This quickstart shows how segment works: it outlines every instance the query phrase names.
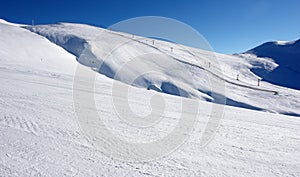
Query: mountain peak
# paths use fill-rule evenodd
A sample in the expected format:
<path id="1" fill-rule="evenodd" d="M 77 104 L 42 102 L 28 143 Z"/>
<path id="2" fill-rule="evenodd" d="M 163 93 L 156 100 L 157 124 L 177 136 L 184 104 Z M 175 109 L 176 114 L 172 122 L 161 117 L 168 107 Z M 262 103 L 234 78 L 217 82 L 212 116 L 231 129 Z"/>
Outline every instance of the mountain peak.
<path id="1" fill-rule="evenodd" d="M 300 39 L 296 40 L 290 41 L 275 41 L 267 42 L 250 50 L 245 53 L 253 54 L 259 57 L 263 57 L 272 58 L 278 65 L 278 67 L 272 71 L 268 73 L 262 73 L 258 71 L 253 70 L 253 72 L 260 76 L 265 80 L 274 84 L 296 89 L 300 90 L 300 84 L 298 79 L 300 76 Z"/>

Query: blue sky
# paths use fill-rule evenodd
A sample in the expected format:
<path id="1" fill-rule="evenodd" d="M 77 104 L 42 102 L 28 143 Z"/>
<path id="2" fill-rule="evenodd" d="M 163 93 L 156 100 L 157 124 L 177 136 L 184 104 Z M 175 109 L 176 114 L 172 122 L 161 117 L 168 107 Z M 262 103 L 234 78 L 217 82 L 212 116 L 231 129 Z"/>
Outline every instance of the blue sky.
<path id="1" fill-rule="evenodd" d="M 42 24 L 62 22 L 73 22 L 91 24 L 98 26 L 109 26 L 122 20 L 135 17 L 144 16 L 162 16 L 176 19 L 185 23 L 191 26 L 201 33 L 208 41 L 215 51 L 222 53 L 237 53 L 245 51 L 267 41 L 274 40 L 294 40 L 300 38 L 300 0 L 211 0 L 204 1 L 198 0 L 193 1 L 189 0 L 182 1 L 176 0 L 171 1 L 155 0 L 146 1 L 140 0 L 117 1 L 85 0 L 59 0 L 26 0 L 28 1 L 21 0 L 17 1 L 11 0 L 1 2 L 0 11 L 0 17 L 8 21 L 20 23 L 30 24 L 33 18 L 36 24 Z"/>

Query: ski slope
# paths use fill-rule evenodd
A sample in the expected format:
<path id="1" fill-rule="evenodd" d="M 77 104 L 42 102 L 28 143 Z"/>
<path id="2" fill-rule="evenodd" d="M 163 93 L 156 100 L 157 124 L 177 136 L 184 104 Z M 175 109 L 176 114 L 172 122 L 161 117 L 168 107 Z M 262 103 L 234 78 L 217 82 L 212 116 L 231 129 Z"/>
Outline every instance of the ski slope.
<path id="1" fill-rule="evenodd" d="M 269 68 L 276 67 L 276 63 L 271 60 L 244 54 L 237 56 L 217 54 L 156 40 L 155 46 L 151 46 L 149 39 L 131 39 L 130 35 L 85 25 L 71 24 L 36 26 L 33 33 L 19 26 L 0 22 L 0 133 L 0 176 L 299 176 L 300 140 L 300 121 L 299 117 L 287 116 L 282 114 L 299 114 L 299 91 L 278 86 L 262 81 L 260 87 L 256 87 L 257 76 L 250 72 L 250 68 L 259 66 Z M 75 72 L 79 62 L 85 65 L 88 72 L 95 73 L 93 65 L 107 55 L 115 45 L 125 41 L 127 45 L 120 47 L 106 59 L 106 67 L 96 75 L 95 94 L 94 98 L 98 113 L 103 117 L 106 126 L 113 132 L 115 136 L 130 142 L 146 142 L 161 138 L 170 132 L 179 119 L 181 98 L 169 89 L 163 89 L 162 84 L 171 83 L 185 91 L 186 95 L 181 95 L 192 99 L 184 99 L 190 104 L 199 104 L 199 110 L 196 114 L 196 121 L 189 138 L 181 147 L 165 157 L 148 162 L 128 162 L 109 157 L 100 151 L 85 137 L 75 115 L 73 103 L 73 81 Z M 167 105 L 162 121 L 155 126 L 145 129 L 137 129 L 126 124 L 117 117 L 112 98 L 112 84 L 130 84 L 129 100 L 123 100 L 125 105 L 129 102 L 132 109 L 138 114 L 149 115 L 150 99 L 156 93 L 166 100 Z M 208 85 L 206 78 L 225 81 L 226 95 L 232 106 L 224 106 L 224 115 L 217 130 L 210 143 L 204 148 L 201 144 L 201 137 L 214 105 L 214 98 Z M 165 63 L 156 64 L 156 60 L 149 59 L 146 70 L 155 70 L 159 75 L 144 75 L 135 62 L 131 63 L 128 59 L 149 52 L 167 57 Z M 164 71 L 169 64 L 186 68 L 191 74 Z M 130 63 L 118 78 L 111 78 L 112 74 L 116 74 L 124 63 Z M 76 52 L 84 52 L 96 56 L 94 63 Z M 211 57 L 216 56 L 223 72 L 214 68 L 217 64 Z M 142 75 L 141 79 L 131 83 L 131 76 Z M 101 40 L 91 38 L 100 32 Z M 278 96 L 268 91 L 278 90 Z M 170 52 L 170 45 L 174 45 L 174 52 Z M 236 74 L 239 74 L 239 81 L 235 80 Z M 237 108 L 233 106 L 246 107 L 250 109 Z M 191 75 L 196 82 L 191 83 Z M 73 40 L 65 45 L 69 38 Z M 43 36 L 58 44 L 52 43 Z M 211 67 L 207 66 L 211 61 Z"/>
<path id="2" fill-rule="evenodd" d="M 217 98 L 220 96 L 228 99 L 226 103 L 228 105 L 289 115 L 300 115 L 299 96 L 299 90 L 290 89 L 261 81 L 259 88 L 257 85 L 257 80 L 262 78 L 253 73 L 252 70 L 258 70 L 270 71 L 277 68 L 278 64 L 267 58 L 259 58 L 251 54 L 229 55 L 224 55 L 158 40 L 154 44 L 152 39 L 136 36 L 124 33 L 111 31 L 104 29 L 86 25 L 63 23 L 61 24 L 34 26 L 36 27 L 27 26 L 28 29 L 47 38 L 76 56 L 80 63 L 92 68 L 96 68 L 98 72 L 106 76 L 134 86 L 148 89 L 152 89 L 169 94 L 209 101 L 217 103 L 225 103 Z M 226 94 L 218 85 L 225 85 Z M 239 81 L 235 80 L 239 74 Z M 143 56 L 151 54 L 155 56 Z M 100 64 L 101 68 L 97 68 Z M 168 68 L 176 68 L 171 70 Z"/>

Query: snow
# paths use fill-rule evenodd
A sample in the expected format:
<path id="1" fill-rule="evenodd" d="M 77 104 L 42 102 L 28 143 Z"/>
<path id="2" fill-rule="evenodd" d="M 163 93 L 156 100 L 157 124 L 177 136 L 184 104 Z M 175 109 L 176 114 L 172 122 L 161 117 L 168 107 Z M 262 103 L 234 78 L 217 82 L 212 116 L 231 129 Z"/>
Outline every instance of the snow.
<path id="1" fill-rule="evenodd" d="M 53 25 L 43 25 L 32 27 L 28 26 L 27 29 L 46 37 L 51 41 L 62 47 L 76 56 L 79 62 L 89 67 L 97 69 L 99 73 L 109 77 L 134 86 L 149 89 L 153 89 L 161 92 L 218 103 L 225 103 L 221 99 L 217 99 L 212 95 L 217 95 L 227 98 L 227 105 L 290 115 L 300 115 L 299 99 L 299 90 L 292 90 L 262 81 L 259 88 L 257 85 L 257 80 L 262 77 L 254 74 L 252 71 L 260 71 L 269 72 L 275 70 L 279 66 L 273 59 L 260 58 L 253 55 L 246 54 L 236 55 L 224 55 L 158 40 L 157 40 L 153 46 L 152 39 L 138 36 L 133 37 L 129 34 L 111 31 L 87 25 L 79 24 L 62 23 Z M 219 84 L 226 85 L 226 93 L 220 88 L 214 86 Z M 282 103 L 277 102 L 282 99 L 286 100 Z M 235 80 L 239 74 L 239 81 Z M 176 68 L 171 71 L 167 68 Z M 283 73 L 279 78 L 284 77 Z M 280 93 L 275 96 L 274 93 Z M 100 64 L 101 68 L 97 68 Z"/>
<path id="2" fill-rule="evenodd" d="M 6 20 L 2 19 L 0 19 L 0 23 L 3 24 L 14 26 L 20 26 L 18 27 L 22 26 L 26 26 L 27 25 L 13 23 L 7 22 Z"/>
<path id="3" fill-rule="evenodd" d="M 257 76 L 250 71 L 254 66 L 271 69 L 278 67 L 272 59 L 259 58 L 251 54 L 231 55 L 215 54 L 197 49 L 180 46 L 157 40 L 155 48 L 145 45 L 147 38 L 141 38 L 142 43 L 120 35 L 125 34 L 79 24 L 64 24 L 35 27 L 35 31 L 60 45 L 56 45 L 45 38 L 20 27 L 1 23 L 0 28 L 0 84 L 0 176 L 299 176 L 300 140 L 300 118 L 281 114 L 299 115 L 299 91 L 275 85 L 262 81 L 260 87 L 256 87 Z M 191 99 L 183 99 L 192 107 L 196 102 L 199 106 L 198 112 L 192 114 L 197 118 L 188 140 L 177 149 L 162 158 L 147 162 L 131 162 L 115 159 L 98 150 L 91 140 L 86 138 L 79 125 L 74 110 L 73 100 L 74 92 L 73 84 L 75 69 L 80 66 L 76 59 L 86 65 L 85 69 L 91 74 L 96 74 L 94 98 L 98 113 L 105 125 L 115 136 L 127 141 L 136 143 L 151 142 L 167 135 L 173 130 L 180 116 L 182 97 L 175 96 L 174 87 L 182 88 Z M 128 99 L 123 99 L 121 90 L 114 90 L 125 104 L 119 104 L 125 109 L 128 102 L 132 111 L 139 115 L 149 115 L 153 95 L 157 95 L 164 99 L 166 104 L 163 118 L 155 126 L 140 129 L 125 123 L 120 119 L 115 111 L 112 95 L 114 83 L 118 89 L 131 82 L 137 74 L 143 76 L 128 88 Z M 226 92 L 225 96 L 230 99 L 231 103 L 246 109 L 229 106 L 224 106 L 224 115 L 216 132 L 209 144 L 203 148 L 201 137 L 212 110 L 216 104 L 204 100 L 218 99 L 211 92 L 207 78 L 217 82 L 221 79 L 225 80 Z M 113 46 L 125 42 L 129 44 L 116 49 L 105 61 L 119 82 L 110 77 L 108 70 L 97 73 L 92 70 L 94 63 L 81 56 L 79 51 L 94 55 L 95 62 L 104 58 Z M 128 59 L 150 52 L 154 56 L 159 55 L 163 61 L 158 61 L 151 58 L 147 61 L 137 60 L 132 61 Z M 188 73 L 168 72 L 168 66 L 182 67 Z M 159 90 L 172 93 L 168 94 L 146 89 L 150 86 L 155 87 Z M 222 68 L 214 68 L 218 65 L 214 58 L 215 55 Z M 216 77 L 223 69 L 224 77 Z M 278 96 L 268 91 L 278 90 Z M 100 31 L 101 38 L 93 39 Z M 240 81 L 236 81 L 236 74 L 240 74 Z M 174 47 L 174 53 L 169 52 L 170 46 Z M 144 70 L 156 73 L 143 74 Z M 213 65 L 208 69 L 208 61 Z M 79 90 L 81 94 L 87 90 Z M 250 110 L 256 108 L 263 111 Z M 163 50 L 168 56 L 162 55 Z"/>
<path id="4" fill-rule="evenodd" d="M 290 45 L 295 43 L 297 41 L 276 41 L 274 42 L 278 45 Z"/>
<path id="5" fill-rule="evenodd" d="M 270 58 L 279 66 L 269 71 L 258 69 L 251 70 L 256 74 L 263 78 L 266 81 L 278 85 L 295 89 L 300 90 L 300 83 L 298 78 L 300 77 L 300 59 L 299 61 L 300 55 L 300 40 L 294 40 L 296 41 L 282 42 L 268 42 L 261 45 L 252 49 L 247 52 L 249 54 L 253 54 L 259 57 Z"/>
<path id="6" fill-rule="evenodd" d="M 60 73 L 64 73 L 72 75 L 74 73 L 77 63 L 75 57 L 70 54 L 60 47 L 50 42 L 46 39 L 27 30 L 12 25 L 0 24 L 1 34 L 0 49 L 1 47 L 0 56 L 1 56 L 0 61 L 3 67 L 9 68 L 13 68 L 17 70 L 22 70 L 26 69 L 28 70 L 23 72 L 40 72 L 47 73 L 54 72 L 58 74 Z"/>

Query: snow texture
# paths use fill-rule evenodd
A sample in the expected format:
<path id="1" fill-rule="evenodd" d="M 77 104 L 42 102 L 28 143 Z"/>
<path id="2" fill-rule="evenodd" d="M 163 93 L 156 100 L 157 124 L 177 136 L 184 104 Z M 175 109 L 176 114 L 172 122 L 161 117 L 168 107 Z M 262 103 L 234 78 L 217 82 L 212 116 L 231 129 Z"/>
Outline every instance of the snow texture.
<path id="1" fill-rule="evenodd" d="M 147 38 L 131 39 L 131 35 L 79 24 L 62 24 L 31 27 L 16 25 L 1 21 L 0 26 L 0 152 L 0 176 L 300 176 L 300 121 L 299 117 L 300 113 L 300 91 L 272 84 L 264 80 L 257 86 L 258 76 L 253 73 L 253 69 L 271 71 L 281 65 L 276 59 L 260 58 L 251 54 L 229 55 L 218 54 L 157 40 L 155 46 L 151 46 L 151 40 Z M 197 101 L 200 105 L 199 111 L 193 133 L 186 143 L 180 148 L 164 158 L 149 162 L 139 163 L 126 162 L 115 160 L 96 150 L 86 138 L 77 122 L 73 107 L 73 78 L 78 62 L 93 70 L 98 63 L 104 63 L 98 72 L 95 88 L 95 101 L 98 111 L 102 115 L 107 126 L 114 130 L 115 136 L 131 141 L 143 141 L 156 139 L 168 133 L 178 117 L 178 102 L 181 96 L 188 97 L 190 101 Z M 130 88 L 129 100 L 131 108 L 139 114 L 147 115 L 149 108 L 149 98 L 155 93 L 162 95 L 167 101 L 166 114 L 163 121 L 158 124 L 158 128 L 145 131 L 139 131 L 121 122 L 114 111 L 111 95 L 111 86 L 115 79 L 134 86 Z M 199 138 L 207 121 L 212 106 L 220 93 L 212 93 L 207 78 L 212 81 L 222 79 L 226 84 L 226 92 L 227 104 L 222 121 L 212 141 L 204 149 L 200 145 Z M 130 58 L 149 52 L 166 56 L 165 61 L 158 61 L 152 58 L 130 62 Z M 167 71 L 174 61 L 190 73 Z M 213 69 L 216 64 L 212 57 L 216 56 L 223 71 Z M 112 52 L 112 47 L 125 42 L 127 44 Z M 134 83 L 128 83 L 132 76 L 141 75 Z M 143 70 L 154 70 L 156 74 L 143 74 Z M 124 64 L 128 64 L 120 75 L 116 74 Z M 95 57 L 89 58 L 82 57 L 82 52 Z M 175 52 L 169 51 L 172 46 Z M 239 80 L 235 79 L 239 74 Z"/>

